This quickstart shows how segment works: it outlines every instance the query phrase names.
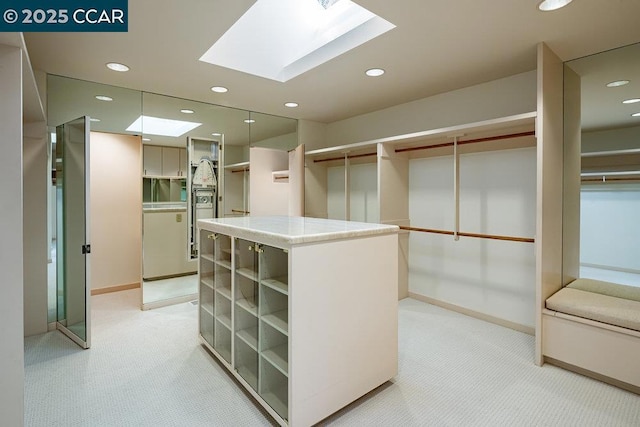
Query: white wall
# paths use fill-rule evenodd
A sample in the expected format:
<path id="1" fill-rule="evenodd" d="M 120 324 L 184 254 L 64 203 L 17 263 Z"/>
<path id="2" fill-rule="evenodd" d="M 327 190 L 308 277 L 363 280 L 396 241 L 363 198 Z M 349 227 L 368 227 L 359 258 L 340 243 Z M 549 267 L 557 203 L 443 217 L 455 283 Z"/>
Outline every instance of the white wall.
<path id="1" fill-rule="evenodd" d="M 377 163 L 364 163 L 360 164 L 350 165 L 350 196 L 349 200 L 350 206 L 350 220 L 355 221 L 376 223 L 379 222 L 379 213 L 377 183 Z M 345 168 L 341 166 L 327 168 L 327 183 L 328 193 L 327 202 L 329 215 L 328 217 L 332 219 L 345 219 Z"/>
<path id="2" fill-rule="evenodd" d="M 141 181 L 142 147 L 140 137 L 136 136 L 92 132 L 90 145 L 91 227 L 91 289 L 140 283 L 141 274 L 142 222 L 142 190 Z"/>
<path id="3" fill-rule="evenodd" d="M 288 215 L 289 207 L 289 186 L 287 180 L 277 181 L 273 181 L 272 172 L 277 171 L 285 171 L 289 169 L 289 157 L 287 151 L 283 151 L 257 147 L 251 147 L 250 152 L 250 162 L 251 166 L 250 179 L 250 198 L 249 209 L 252 216 L 269 215 Z"/>
<path id="4" fill-rule="evenodd" d="M 588 132 L 582 132 L 582 139 L 581 143 L 583 152 L 592 152 L 618 150 L 633 149 L 638 149 L 640 146 L 640 126 L 626 128 Z"/>
<path id="5" fill-rule="evenodd" d="M 462 124 L 536 111 L 536 70 L 441 94 L 329 124 L 327 128 L 326 142 L 328 146 L 333 146 L 357 142 Z"/>
<path id="6" fill-rule="evenodd" d="M 22 168 L 23 123 L 22 108 L 22 54 L 20 49 L 0 45 L 0 133 L 2 137 L 2 156 L 0 156 L 0 176 L 4 184 L 0 186 L 0 231 L 0 271 L 2 271 L 0 290 L 0 348 L 0 412 L 3 424 L 20 427 L 24 422 L 24 368 L 23 307 L 23 207 Z"/>
<path id="7" fill-rule="evenodd" d="M 453 236 L 412 232 L 409 241 L 409 291 L 450 304 L 533 328 L 535 321 L 535 253 L 533 244 L 460 237 L 460 241 L 454 241 Z M 536 194 L 536 148 L 526 148 L 461 155 L 460 161 L 460 231 L 491 234 L 530 238 L 535 236 Z M 454 201 L 453 196 L 453 156 L 411 159 L 409 173 L 409 213 L 412 226 L 432 229 L 453 230 Z"/>
<path id="8" fill-rule="evenodd" d="M 584 187 L 581 193 L 580 239 L 580 263 L 600 267 L 640 273 L 640 254 L 638 247 L 640 240 L 640 185 L 636 184 L 627 185 L 609 186 L 605 188 Z"/>
<path id="9" fill-rule="evenodd" d="M 23 178 L 24 192 L 27 196 L 23 198 L 24 221 L 24 335 L 28 336 L 47 332 L 47 296 L 48 275 L 47 268 L 49 257 L 48 221 L 47 201 L 49 185 L 48 170 L 49 161 L 46 134 L 46 126 L 43 122 L 24 125 L 23 168 L 24 174 Z"/>

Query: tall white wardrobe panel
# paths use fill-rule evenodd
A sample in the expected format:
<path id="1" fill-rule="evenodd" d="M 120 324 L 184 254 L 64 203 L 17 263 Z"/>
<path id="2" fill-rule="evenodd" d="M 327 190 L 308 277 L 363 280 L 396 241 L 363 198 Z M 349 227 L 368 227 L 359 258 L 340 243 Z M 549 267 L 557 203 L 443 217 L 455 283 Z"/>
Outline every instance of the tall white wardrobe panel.
<path id="1" fill-rule="evenodd" d="M 535 259 L 534 244 L 462 237 L 456 242 L 452 236 L 427 233 L 411 233 L 409 243 L 409 291 L 469 310 L 532 328 L 535 323 Z M 525 237 L 534 237 L 536 208 L 536 148 L 527 148 L 465 154 L 460 156 L 460 231 L 465 232 Z M 453 162 L 452 156 L 411 159 L 409 169 L 409 212 L 412 226 L 434 229 L 453 230 L 454 221 Z"/>
<path id="2" fill-rule="evenodd" d="M 375 223 L 379 222 L 379 209 L 377 185 L 377 163 L 352 164 L 349 167 L 349 183 L 348 187 L 349 195 L 348 199 L 349 205 L 350 217 L 346 219 L 345 182 L 345 170 L 344 166 L 329 167 L 327 171 L 327 190 L 328 218 Z"/>
<path id="3" fill-rule="evenodd" d="M 345 190 L 345 166 L 327 167 L 327 204 L 328 218 L 333 219 L 346 220 Z"/>

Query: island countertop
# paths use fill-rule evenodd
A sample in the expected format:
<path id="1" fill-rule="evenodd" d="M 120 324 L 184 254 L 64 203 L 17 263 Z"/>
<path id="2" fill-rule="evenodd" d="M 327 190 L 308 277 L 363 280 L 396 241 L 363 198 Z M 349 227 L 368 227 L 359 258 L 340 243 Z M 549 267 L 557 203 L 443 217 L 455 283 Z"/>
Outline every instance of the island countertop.
<path id="1" fill-rule="evenodd" d="M 398 233 L 400 227 L 393 225 L 388 225 L 348 221 L 303 217 L 273 216 L 241 217 L 206 219 L 198 220 L 198 227 L 204 229 L 235 236 L 249 240 L 261 240 L 288 245 L 307 243 L 329 240 L 353 238 L 375 235 L 392 234 Z"/>

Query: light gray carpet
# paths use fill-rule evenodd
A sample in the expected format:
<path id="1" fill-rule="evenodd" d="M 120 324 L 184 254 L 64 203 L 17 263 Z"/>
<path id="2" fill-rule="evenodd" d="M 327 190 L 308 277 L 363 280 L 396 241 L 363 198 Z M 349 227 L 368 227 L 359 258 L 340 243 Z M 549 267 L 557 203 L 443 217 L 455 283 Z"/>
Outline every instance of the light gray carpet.
<path id="1" fill-rule="evenodd" d="M 93 296 L 93 348 L 84 352 L 57 331 L 25 339 L 26 378 L 25 383 L 26 426 L 257 426 L 274 424 L 237 385 L 199 344 L 196 337 L 197 307 L 188 303 L 149 311 L 140 311 L 140 290 Z M 400 302 L 400 373 L 395 379 L 326 420 L 323 425 L 343 426 L 640 426 L 640 396 L 607 385 L 548 365 L 540 368 L 533 364 L 533 337 L 416 301 L 407 299 Z"/>

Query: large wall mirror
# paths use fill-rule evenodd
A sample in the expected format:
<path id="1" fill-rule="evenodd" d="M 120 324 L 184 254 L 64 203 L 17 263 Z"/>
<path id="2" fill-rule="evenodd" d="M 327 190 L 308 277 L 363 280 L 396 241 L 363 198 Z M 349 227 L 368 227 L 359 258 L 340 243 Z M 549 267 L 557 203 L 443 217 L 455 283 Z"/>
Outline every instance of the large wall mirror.
<path id="1" fill-rule="evenodd" d="M 197 298 L 197 246 L 195 224 L 198 218 L 241 216 L 250 214 L 250 148 L 255 146 L 286 152 L 298 146 L 297 120 L 258 113 L 200 102 L 55 76 L 48 76 L 48 124 L 52 127 L 84 115 L 92 117 L 91 129 L 94 134 L 108 135 L 109 139 L 95 138 L 96 160 L 92 159 L 92 181 L 97 185 L 91 197 L 97 203 L 91 212 L 97 236 L 92 236 L 93 258 L 104 264 L 104 271 L 97 270 L 91 286 L 99 293 L 113 287 L 125 287 L 142 282 L 142 307 L 146 309 Z M 201 177 L 208 164 L 213 180 Z M 113 276 L 113 272 L 130 271 L 129 277 Z M 55 314 L 55 286 L 50 299 Z"/>
<path id="2" fill-rule="evenodd" d="M 640 237 L 640 44 L 634 44 L 565 63 L 565 124 L 564 275 L 565 284 L 576 278 L 585 278 L 632 286 L 640 287 L 640 255 L 637 248 Z"/>

